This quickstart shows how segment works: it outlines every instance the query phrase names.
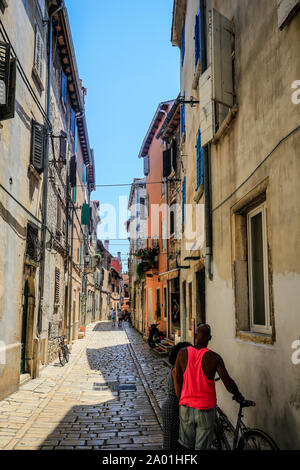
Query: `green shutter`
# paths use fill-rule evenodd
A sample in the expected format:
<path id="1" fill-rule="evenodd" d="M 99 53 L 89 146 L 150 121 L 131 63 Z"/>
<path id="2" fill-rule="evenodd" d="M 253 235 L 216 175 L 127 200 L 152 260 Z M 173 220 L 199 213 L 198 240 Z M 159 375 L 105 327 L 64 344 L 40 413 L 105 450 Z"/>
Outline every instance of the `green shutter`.
<path id="1" fill-rule="evenodd" d="M 87 225 L 87 227 L 90 223 L 90 208 L 89 204 L 83 204 L 82 209 L 81 220 L 81 224 L 83 225 Z"/>

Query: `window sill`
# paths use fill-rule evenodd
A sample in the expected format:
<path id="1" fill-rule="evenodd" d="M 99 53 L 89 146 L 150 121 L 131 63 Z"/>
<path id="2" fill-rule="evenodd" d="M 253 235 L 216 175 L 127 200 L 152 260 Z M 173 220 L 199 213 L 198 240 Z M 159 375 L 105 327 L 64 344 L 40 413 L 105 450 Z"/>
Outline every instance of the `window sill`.
<path id="1" fill-rule="evenodd" d="M 201 184 L 198 189 L 195 190 L 194 202 L 195 201 L 196 203 L 200 203 L 199 202 L 204 192 L 204 186 L 205 185 Z"/>
<path id="2" fill-rule="evenodd" d="M 33 66 L 32 71 L 35 78 L 36 79 L 41 91 L 44 91 L 44 85 L 39 75 L 35 66 Z"/>
<path id="3" fill-rule="evenodd" d="M 251 342 L 257 344 L 273 345 L 275 341 L 274 342 L 274 338 L 272 334 L 267 334 L 248 331 L 238 331 L 236 337 L 241 340 Z"/>

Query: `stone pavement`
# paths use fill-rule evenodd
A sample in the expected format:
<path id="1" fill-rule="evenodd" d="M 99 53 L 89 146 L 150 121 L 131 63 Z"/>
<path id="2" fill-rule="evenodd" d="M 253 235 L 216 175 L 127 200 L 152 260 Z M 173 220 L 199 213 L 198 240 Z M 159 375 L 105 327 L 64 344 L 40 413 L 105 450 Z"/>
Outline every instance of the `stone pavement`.
<path id="1" fill-rule="evenodd" d="M 151 449 L 156 450 L 161 449 L 162 437 L 159 406 L 165 397 L 167 375 L 169 371 L 161 358 L 155 355 L 137 332 L 125 324 L 125 329 L 111 326 L 111 322 L 103 322 L 87 326 L 86 339 L 75 341 L 70 358 L 70 363 L 63 367 L 56 361 L 42 370 L 39 378 L 31 381 L 20 387 L 19 391 L 0 402 L 0 449 L 46 449 Z M 131 384 L 136 386 L 136 391 L 113 391 L 116 384 Z"/>

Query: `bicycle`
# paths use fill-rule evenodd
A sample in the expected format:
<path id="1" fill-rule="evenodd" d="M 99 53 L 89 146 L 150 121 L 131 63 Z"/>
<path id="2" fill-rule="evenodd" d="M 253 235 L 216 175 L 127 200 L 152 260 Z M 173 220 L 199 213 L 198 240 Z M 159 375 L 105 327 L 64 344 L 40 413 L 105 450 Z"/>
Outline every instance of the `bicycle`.
<path id="1" fill-rule="evenodd" d="M 67 345 L 65 343 L 65 336 L 59 336 L 55 339 L 59 339 L 58 355 L 60 363 L 63 366 L 67 363 L 69 362 L 69 358 L 70 352 Z"/>
<path id="2" fill-rule="evenodd" d="M 212 448 L 219 450 L 279 450 L 278 446 L 272 438 L 265 432 L 259 429 L 249 429 L 242 421 L 244 408 L 256 406 L 256 404 L 252 401 L 243 399 L 239 404 L 240 405 L 236 427 L 233 426 L 224 412 L 217 406 L 216 411 L 215 437 L 212 444 Z"/>

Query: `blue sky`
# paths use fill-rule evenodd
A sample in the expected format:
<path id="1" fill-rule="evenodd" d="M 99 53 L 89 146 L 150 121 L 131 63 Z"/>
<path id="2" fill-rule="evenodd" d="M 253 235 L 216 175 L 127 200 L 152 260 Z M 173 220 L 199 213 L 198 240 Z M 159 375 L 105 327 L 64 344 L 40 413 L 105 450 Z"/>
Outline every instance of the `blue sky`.
<path id="1" fill-rule="evenodd" d="M 117 0 L 113 1 L 101 0 L 66 0 L 76 54 L 79 73 L 88 92 L 86 102 L 86 113 L 91 147 L 95 150 L 97 184 L 109 184 L 130 183 L 134 177 L 143 177 L 142 161 L 138 159 L 138 153 L 159 102 L 175 98 L 179 92 L 179 51 L 170 43 L 173 0 Z M 119 196 L 128 196 L 130 187 L 115 188 L 98 188 L 92 195 L 92 199 L 97 199 L 103 204 L 112 204 L 118 209 Z M 127 259 L 128 243 L 111 239 L 110 251 L 114 254 L 118 251 L 122 251 L 122 258 Z M 117 233 L 115 238 L 124 238 L 125 233 Z"/>

